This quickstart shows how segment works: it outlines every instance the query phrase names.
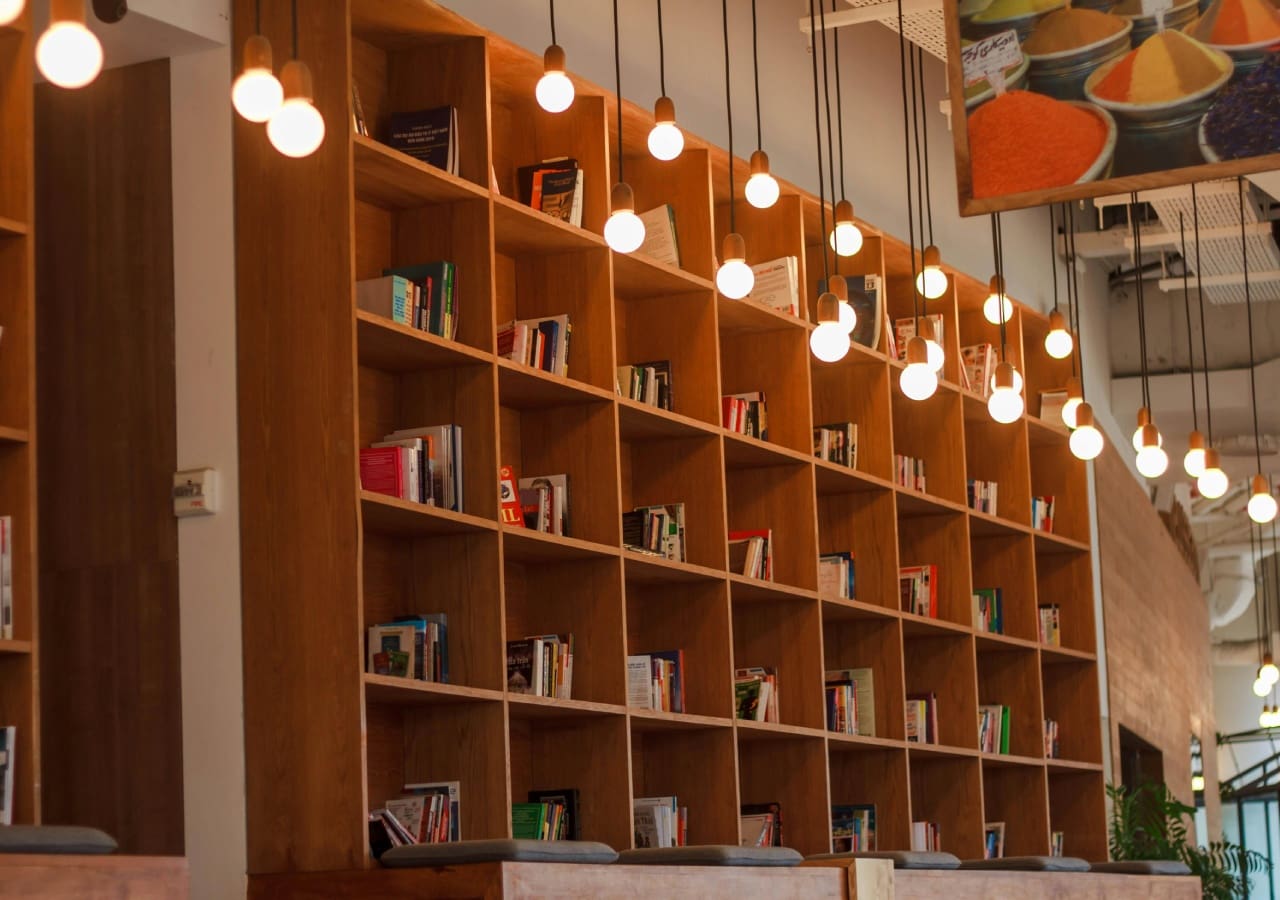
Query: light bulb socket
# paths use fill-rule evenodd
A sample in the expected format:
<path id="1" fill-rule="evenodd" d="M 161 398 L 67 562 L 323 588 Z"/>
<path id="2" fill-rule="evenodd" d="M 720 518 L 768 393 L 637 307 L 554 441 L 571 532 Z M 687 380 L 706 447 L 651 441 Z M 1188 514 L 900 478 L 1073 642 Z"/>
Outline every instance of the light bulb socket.
<path id="1" fill-rule="evenodd" d="M 1272 654 L 1269 652 L 1264 652 L 1263 657 L 1263 666 L 1270 665 L 1274 665 L 1274 660 Z M 1261 666 L 1259 669 L 1259 675 L 1261 672 Z"/>
<path id="2" fill-rule="evenodd" d="M 1142 429 L 1152 421 L 1149 409 L 1144 406 L 1140 406 L 1137 411 L 1137 429 Z"/>
<path id="3" fill-rule="evenodd" d="M 1140 443 L 1143 448 L 1158 448 L 1160 444 L 1160 435 L 1158 429 L 1155 425 L 1149 421 L 1141 427 L 1141 438 Z"/>
<path id="4" fill-rule="evenodd" d="M 61 22 L 76 22 L 83 25 L 86 21 L 85 6 L 84 0 L 50 0 L 49 24 L 52 25 Z"/>
<path id="5" fill-rule="evenodd" d="M 662 124 L 674 124 L 676 120 L 674 102 L 668 96 L 661 96 L 655 101 L 654 110 L 655 125 Z"/>
<path id="6" fill-rule="evenodd" d="M 768 155 L 762 150 L 758 149 L 752 152 L 749 161 L 749 171 L 752 176 L 761 174 L 766 175 L 770 172 Z"/>
<path id="7" fill-rule="evenodd" d="M 989 294 L 1004 298 L 1005 296 L 1005 282 L 1002 276 L 998 275 L 993 275 L 989 281 Z"/>
<path id="8" fill-rule="evenodd" d="M 1251 484 L 1251 495 L 1258 495 L 1260 494 L 1271 495 L 1271 488 L 1267 477 L 1261 473 L 1257 473 L 1252 477 Z"/>
<path id="9" fill-rule="evenodd" d="M 741 235 L 735 232 L 731 232 L 725 236 L 722 245 L 722 255 L 721 260 L 722 264 L 731 260 L 738 260 L 745 261 L 746 255 L 746 250 L 745 241 Z"/>
<path id="10" fill-rule="evenodd" d="M 827 289 L 836 296 L 839 301 L 849 302 L 849 295 L 847 281 L 843 275 L 835 274 L 828 278 Z"/>
<path id="11" fill-rule="evenodd" d="M 1077 408 L 1075 417 L 1076 421 L 1076 431 L 1088 427 L 1095 427 L 1094 416 L 1091 404 L 1086 401 L 1082 401 Z"/>
<path id="12" fill-rule="evenodd" d="M 625 182 L 618 182 L 613 187 L 611 191 L 610 204 L 611 212 L 616 213 L 621 211 L 634 212 L 635 208 L 634 194 L 631 187 Z"/>
<path id="13" fill-rule="evenodd" d="M 1082 393 L 1081 384 L 1079 378 L 1072 376 L 1067 383 L 1067 395 L 1068 399 L 1082 400 Z"/>
<path id="14" fill-rule="evenodd" d="M 834 211 L 834 220 L 836 225 L 847 224 L 853 224 L 854 220 L 854 209 L 852 203 L 846 199 L 842 199 L 835 204 Z"/>
<path id="15" fill-rule="evenodd" d="M 1050 332 L 1061 331 L 1066 331 L 1068 330 L 1065 318 L 1059 310 L 1055 309 L 1050 311 L 1049 316 L 1049 328 Z"/>
<path id="16" fill-rule="evenodd" d="M 924 249 L 922 257 L 922 268 L 940 268 L 941 264 L 941 254 L 939 248 L 933 245 L 930 245 Z"/>
<path id="17" fill-rule="evenodd" d="M 548 46 L 544 52 L 544 73 L 549 73 L 553 72 L 566 73 L 566 55 L 564 50 L 560 45 L 553 44 Z"/>
<path id="18" fill-rule="evenodd" d="M 816 317 L 818 325 L 827 324 L 839 324 L 839 298 L 830 291 L 825 291 L 817 299 Z"/>
<path id="19" fill-rule="evenodd" d="M 1204 462 L 1206 471 L 1221 468 L 1220 463 L 1220 457 L 1216 448 L 1210 447 L 1205 448 L 1205 457 Z"/>
<path id="20" fill-rule="evenodd" d="M 247 38 L 244 46 L 242 58 L 243 67 L 242 71 L 248 71 L 254 69 L 264 69 L 269 72 L 273 70 L 272 48 L 270 42 L 264 35 L 254 34 Z"/>
<path id="21" fill-rule="evenodd" d="M 1194 450 L 1205 451 L 1205 440 L 1203 434 L 1197 430 L 1190 431 L 1188 439 L 1188 447 L 1189 451 Z"/>
<path id="22" fill-rule="evenodd" d="M 299 60 L 292 59 L 284 65 L 281 71 L 280 79 L 283 90 L 283 97 L 285 101 L 292 99 L 304 99 L 310 103 L 313 99 L 314 93 L 312 76 L 308 66 Z"/>
<path id="23" fill-rule="evenodd" d="M 906 361 L 907 365 L 920 364 L 928 364 L 928 349 L 926 341 L 923 337 L 917 335 L 910 338 L 907 343 L 906 350 Z"/>
<path id="24" fill-rule="evenodd" d="M 999 390 L 1003 389 L 1014 390 L 1014 366 L 1010 363 L 1006 361 L 1002 361 L 997 366 L 994 375 L 994 379 L 993 390 Z"/>

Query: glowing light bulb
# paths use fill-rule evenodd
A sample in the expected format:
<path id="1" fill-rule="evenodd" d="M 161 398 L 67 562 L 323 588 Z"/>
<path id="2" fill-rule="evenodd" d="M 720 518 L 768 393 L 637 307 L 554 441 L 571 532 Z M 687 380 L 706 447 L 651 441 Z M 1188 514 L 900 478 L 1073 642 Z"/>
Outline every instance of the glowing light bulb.
<path id="1" fill-rule="evenodd" d="M 62 19 L 51 24 L 38 40 L 35 52 L 37 65 L 40 71 L 51 83 L 64 88 L 73 89 L 82 87 L 92 82 L 100 73 L 103 63 L 103 51 L 99 40 L 81 21 Z"/>
<path id="2" fill-rule="evenodd" d="M 1280 669 L 1276 666 L 1270 653 L 1265 653 L 1263 657 L 1263 662 L 1258 671 L 1258 678 L 1269 686 L 1273 686 L 1280 681 Z"/>
<path id="3" fill-rule="evenodd" d="M 839 304 L 839 324 L 841 328 L 845 330 L 846 334 L 851 334 L 856 326 L 857 320 L 856 313 L 851 304 L 846 300 L 841 300 Z"/>
<path id="4" fill-rule="evenodd" d="M 722 262 L 716 273 L 716 284 L 721 293 L 729 299 L 741 299 L 750 293 L 754 285 L 754 273 L 745 261 L 745 242 L 739 233 L 729 233 L 726 237 L 722 246 Z"/>
<path id="5" fill-rule="evenodd" d="M 1136 467 L 1143 476 L 1149 478 L 1159 478 L 1167 469 L 1169 460 L 1165 451 L 1160 447 L 1153 445 L 1144 448 L 1138 452 L 1136 459 Z"/>
<path id="6" fill-rule="evenodd" d="M 633 252 L 641 246 L 645 237 L 645 227 L 643 222 L 634 212 L 634 196 L 631 188 L 625 182 L 620 182 L 613 187 L 611 197 L 611 213 L 604 227 L 603 235 L 609 247 L 617 252 L 626 254 Z"/>
<path id="7" fill-rule="evenodd" d="M 268 139 L 278 151 L 287 157 L 298 158 L 306 157 L 317 150 L 323 142 L 325 134 L 325 124 L 322 116 L 312 103 L 312 78 L 308 66 L 297 60 L 291 60 L 282 68 L 281 79 L 285 100 L 267 124 Z"/>
<path id="8" fill-rule="evenodd" d="M 1259 524 L 1268 524 L 1276 518 L 1277 512 L 1277 502 L 1272 492 L 1266 476 L 1259 473 L 1253 477 L 1251 488 L 1251 495 L 1247 506 L 1248 514 L 1251 520 Z M 1277 672 L 1277 678 L 1280 679 L 1280 672 Z"/>
<path id="9" fill-rule="evenodd" d="M 1203 792 L 1205 788 L 1205 779 L 1203 775 L 1192 775 L 1191 784 L 1193 792 Z"/>
<path id="10" fill-rule="evenodd" d="M 757 150 L 752 153 L 750 160 L 751 173 L 744 190 L 747 201 L 755 208 L 764 209 L 772 207 L 779 197 L 780 189 L 777 180 L 770 174 L 768 156 L 761 150 Z"/>
<path id="11" fill-rule="evenodd" d="M 1265 704 L 1259 715 L 1258 722 L 1259 726 L 1263 728 L 1267 728 L 1271 727 L 1271 718 L 1269 709 Z"/>
<path id="12" fill-rule="evenodd" d="M 983 305 L 983 316 L 991 324 L 998 325 L 1011 319 L 1013 311 L 1012 304 L 1005 292 L 1004 281 L 1001 276 L 993 276 L 989 282 L 989 293 Z"/>
<path id="13" fill-rule="evenodd" d="M 1013 390 L 1020 393 L 1023 388 L 1023 379 L 1018 369 L 1014 367 L 1012 376 L 1013 380 L 1012 384 Z M 996 381 L 994 373 L 989 381 L 990 389 L 994 390 L 996 386 Z"/>
<path id="14" fill-rule="evenodd" d="M 1061 411 L 1061 417 L 1064 424 L 1068 427 L 1074 429 L 1076 426 L 1077 411 L 1082 402 L 1082 398 L 1078 396 L 1068 398 Z"/>
<path id="15" fill-rule="evenodd" d="M 243 70 L 232 86 L 232 100 L 234 108 L 246 120 L 257 123 L 268 122 L 283 104 L 283 87 L 272 71 L 272 53 L 269 41 L 261 35 L 252 35 L 246 41 L 243 53 Z"/>
<path id="16" fill-rule="evenodd" d="M 1188 440 L 1189 448 L 1184 457 L 1183 463 L 1186 474 L 1192 478 L 1198 478 L 1205 470 L 1205 455 L 1204 436 L 1194 429 L 1190 434 Z"/>
<path id="17" fill-rule="evenodd" d="M 926 344 L 929 368 L 936 373 L 940 373 L 945 363 L 945 354 L 940 344 L 931 338 L 926 338 Z"/>
<path id="18" fill-rule="evenodd" d="M 941 257 L 940 252 L 936 246 L 930 245 L 924 249 L 922 270 L 916 277 L 916 290 L 928 300 L 939 299 L 946 291 L 948 282 L 945 274 L 941 268 Z"/>
<path id="19" fill-rule="evenodd" d="M 1252 684 L 1252 692 L 1258 697 L 1265 697 L 1270 693 L 1271 687 L 1259 674 Z"/>
<path id="20" fill-rule="evenodd" d="M 566 57 L 563 48 L 553 44 L 544 51 L 544 73 L 535 86 L 535 97 L 540 107 L 551 113 L 559 113 L 569 108 L 575 97 L 575 90 L 572 82 L 566 75 Z"/>
<path id="21" fill-rule="evenodd" d="M 1076 426 L 1069 437 L 1069 447 L 1072 453 L 1076 458 L 1086 461 L 1094 459 L 1101 453 L 1104 445 L 1104 440 L 1101 433 L 1094 424 L 1093 412 L 1090 404 L 1082 400 L 1077 407 L 1075 417 Z"/>
<path id="22" fill-rule="evenodd" d="M 650 154 L 660 161 L 669 161 L 678 157 L 684 148 L 684 135 L 676 124 L 674 104 L 670 98 L 663 96 L 655 102 L 655 124 L 649 133 L 647 142 Z"/>
<path id="23" fill-rule="evenodd" d="M 0 0 L 0 26 L 12 24 L 21 14 L 25 5 L 25 0 Z"/>
<path id="24" fill-rule="evenodd" d="M 1014 377 L 1018 373 L 1011 363 L 1002 360 L 997 366 L 992 382 L 993 388 L 988 398 L 988 412 L 995 421 L 1002 424 L 1009 424 L 1018 419 L 1023 412 L 1024 404 L 1020 391 L 1015 385 Z"/>
<path id="25" fill-rule="evenodd" d="M 1210 446 L 1205 452 L 1205 471 L 1197 480 L 1197 487 L 1200 494 L 1209 499 L 1216 499 L 1222 497 L 1229 487 L 1229 479 L 1220 467 L 1218 450 Z"/>
<path id="26" fill-rule="evenodd" d="M 829 243 L 832 249 L 839 255 L 845 257 L 856 255 L 862 247 L 864 242 L 863 234 L 854 221 L 854 213 L 852 203 L 847 200 L 841 200 L 836 205 L 834 211 L 835 226 L 829 236 Z"/>
<path id="27" fill-rule="evenodd" d="M 1132 444 L 1135 452 L 1141 452 L 1143 445 L 1143 430 L 1146 425 L 1153 422 L 1148 408 L 1142 405 L 1137 412 L 1137 422 L 1135 430 L 1132 435 Z M 1163 437 L 1157 430 L 1156 437 L 1158 446 L 1163 446 Z"/>
<path id="28" fill-rule="evenodd" d="M 1045 351 L 1052 357 L 1056 359 L 1064 359 L 1070 356 L 1074 347 L 1074 343 L 1071 333 L 1066 327 L 1066 320 L 1057 309 L 1050 312 L 1049 321 L 1049 331 L 1044 340 Z"/>
<path id="29" fill-rule="evenodd" d="M 849 334 L 836 322 L 826 322 L 818 325 L 810 335 L 810 348 L 816 358 L 824 362 L 836 362 L 843 358 L 849 351 L 851 344 Z"/>
<path id="30" fill-rule="evenodd" d="M 904 395 L 912 400 L 921 401 L 930 398 L 937 390 L 938 382 L 936 371 L 929 365 L 927 343 L 923 337 L 913 336 L 908 341 L 906 349 L 906 366 L 900 375 L 899 383 Z"/>

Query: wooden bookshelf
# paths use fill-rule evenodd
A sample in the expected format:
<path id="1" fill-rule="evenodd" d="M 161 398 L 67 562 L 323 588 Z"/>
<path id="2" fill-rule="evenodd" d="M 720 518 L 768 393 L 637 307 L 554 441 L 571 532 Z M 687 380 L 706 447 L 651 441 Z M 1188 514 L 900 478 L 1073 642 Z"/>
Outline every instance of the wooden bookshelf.
<path id="1" fill-rule="evenodd" d="M 31 60 L 33 41 L 28 28 L 30 8 L 11 26 L 0 32 L 0 279 L 6 286 L 0 294 L 0 327 L 4 327 L 0 350 L 0 490 L 0 514 L 12 516 L 14 627 L 13 640 L 0 641 L 0 727 L 16 725 L 14 823 L 40 823 L 39 666 L 36 573 L 36 493 L 34 271 L 33 67 Z"/>
<path id="2" fill-rule="evenodd" d="M 830 804 L 877 803 L 881 849 L 907 849 L 913 819 L 940 822 L 944 848 L 966 858 L 981 856 L 984 821 L 1007 821 L 1010 852 L 1048 853 L 1051 830 L 1064 830 L 1067 854 L 1104 859 L 1106 847 L 1085 467 L 1068 454 L 1066 429 L 1027 416 L 1005 427 L 990 422 L 982 400 L 960 389 L 959 346 L 994 338 L 980 311 L 987 281 L 950 270 L 950 290 L 927 310 L 944 315 L 948 361 L 938 395 L 923 404 L 902 397 L 885 339 L 830 366 L 811 358 L 807 321 L 718 295 L 712 283 L 718 237 L 727 230 L 726 154 L 691 135 L 678 163 L 654 163 L 644 149 L 650 114 L 624 103 L 623 155 L 639 209 L 672 203 L 682 250 L 681 268 L 611 252 L 600 238 L 616 159 L 614 98 L 583 80 L 571 110 L 550 117 L 531 98 L 542 60 L 426 0 L 352 0 L 318 7 L 298 25 L 330 134 L 314 158 L 286 161 L 247 123 L 236 124 L 247 747 L 250 874 L 369 867 L 365 815 L 410 779 L 461 780 L 465 838 L 507 837 L 510 805 L 532 789 L 579 788 L 582 837 L 630 847 L 632 797 L 674 793 L 689 805 L 691 841 L 735 843 L 739 804 L 782 801 L 786 842 L 806 854 L 829 850 Z M 450 514 L 361 492 L 356 450 L 394 428 L 447 422 L 464 426 L 465 509 Z M 390 266 L 442 258 L 459 264 L 459 341 L 441 341 L 355 311 L 354 282 Z M 364 626 L 410 611 L 448 612 L 452 685 L 401 684 L 364 673 Z M 752 262 L 790 253 L 800 259 L 803 306 L 812 312 L 822 271 L 817 199 L 786 184 L 774 210 L 736 209 Z M 448 103 L 459 108 L 460 177 L 449 176 L 348 131 L 353 78 L 375 135 L 390 112 Z M 509 462 L 520 474 L 569 473 L 572 536 L 539 535 L 498 525 L 496 468 Z M 574 633 L 578 644 L 572 702 L 505 693 L 505 640 L 550 631 Z M 568 227 L 512 202 L 515 167 L 558 154 L 577 157 L 586 171 L 584 229 Z M 495 327 L 511 318 L 569 313 L 574 327 L 569 376 L 548 376 L 495 357 Z M 626 708 L 625 655 L 662 646 L 686 650 L 687 715 Z M 622 550 L 620 514 L 639 504 L 685 502 L 688 562 L 667 562 Z M 838 736 L 825 731 L 823 671 L 861 665 L 875 670 L 876 736 Z M 841 271 L 883 275 L 891 317 L 910 307 L 908 248 L 864 221 L 866 245 Z M 1065 370 L 1042 352 L 1042 317 L 1019 304 L 1008 332 L 1033 412 L 1041 389 L 1061 387 Z M 673 360 L 675 410 L 661 411 L 614 395 L 614 367 L 644 359 Z M 782 698 L 778 725 L 733 720 L 733 668 L 776 666 Z M 775 581 L 769 584 L 726 572 L 729 529 L 773 528 Z M 729 434 L 719 424 L 721 394 L 763 389 L 769 398 L 770 442 Z M 899 610 L 898 567 L 928 562 L 939 566 L 940 618 L 926 620 Z M 846 419 L 860 426 L 856 469 L 812 459 L 811 427 Z M 991 701 L 1013 706 L 1012 755 L 979 754 L 976 707 Z M 847 549 L 856 555 L 856 599 L 819 596 L 817 555 Z M 922 691 L 939 695 L 939 745 L 906 743 L 904 697 Z M 977 633 L 971 616 L 973 588 L 1004 588 L 1006 635 Z M 926 459 L 928 493 L 893 484 L 893 453 Z M 1000 483 L 998 515 L 977 514 L 966 507 L 966 478 Z M 1031 529 L 1030 497 L 1057 495 L 1060 528 L 1052 535 Z M 1037 605 L 1061 605 L 1063 648 L 1040 646 Z M 1065 760 L 1043 758 L 1042 717 L 1059 720 Z M 265 31 L 286 27 L 287 3 L 264 3 Z M 237 41 L 246 37 L 253 4 L 236 0 Z M 308 297 L 306 315 L 280 297 Z"/>

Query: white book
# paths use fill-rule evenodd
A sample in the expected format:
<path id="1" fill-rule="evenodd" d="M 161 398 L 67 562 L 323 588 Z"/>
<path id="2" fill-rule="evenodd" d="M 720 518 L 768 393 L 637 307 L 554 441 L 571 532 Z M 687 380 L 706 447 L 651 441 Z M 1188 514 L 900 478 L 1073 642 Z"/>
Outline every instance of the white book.
<path id="1" fill-rule="evenodd" d="M 767 813 L 743 815 L 740 816 L 740 846 L 749 847 L 758 847 L 765 846 L 765 841 L 771 826 L 771 814 Z"/>
<path id="2" fill-rule="evenodd" d="M 638 251 L 656 260 L 675 267 L 680 266 L 680 256 L 673 209 L 668 203 L 639 214 L 639 216 L 645 227 L 645 237 Z"/>
<path id="3" fill-rule="evenodd" d="M 927 822 L 912 822 L 911 841 L 911 851 L 926 852 L 930 850 L 929 843 L 929 830 Z"/>
<path id="4" fill-rule="evenodd" d="M 405 829 L 414 839 L 415 843 L 420 843 L 427 832 L 424 828 L 429 798 L 419 795 L 386 800 L 384 808 L 389 812 L 403 825 Z"/>
<path id="5" fill-rule="evenodd" d="M 748 298 L 783 313 L 799 316 L 798 262 L 796 256 L 787 256 L 751 266 L 756 281 Z"/>
<path id="6" fill-rule="evenodd" d="M 653 709 L 652 678 L 652 656 L 646 655 L 627 656 L 627 705 L 632 708 Z"/>

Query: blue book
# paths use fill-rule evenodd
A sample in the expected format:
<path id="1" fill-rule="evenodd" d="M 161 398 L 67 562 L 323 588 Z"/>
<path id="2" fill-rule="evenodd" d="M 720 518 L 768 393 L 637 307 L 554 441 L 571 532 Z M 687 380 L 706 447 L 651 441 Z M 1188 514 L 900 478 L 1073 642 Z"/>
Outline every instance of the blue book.
<path id="1" fill-rule="evenodd" d="M 538 324 L 539 331 L 544 335 L 546 351 L 541 362 L 540 368 L 545 371 L 553 373 L 557 372 L 556 358 L 557 340 L 559 333 L 559 323 L 552 319 L 545 319 Z"/>
<path id="2" fill-rule="evenodd" d="M 425 293 L 424 304 L 428 320 L 418 324 L 420 328 L 438 336 L 452 338 L 452 334 L 446 332 L 446 324 L 452 325 L 454 310 L 453 295 L 455 265 L 447 261 L 436 261 L 428 263 L 384 269 L 384 275 L 399 275 L 420 285 Z M 446 313 L 450 319 L 446 323 Z"/>

